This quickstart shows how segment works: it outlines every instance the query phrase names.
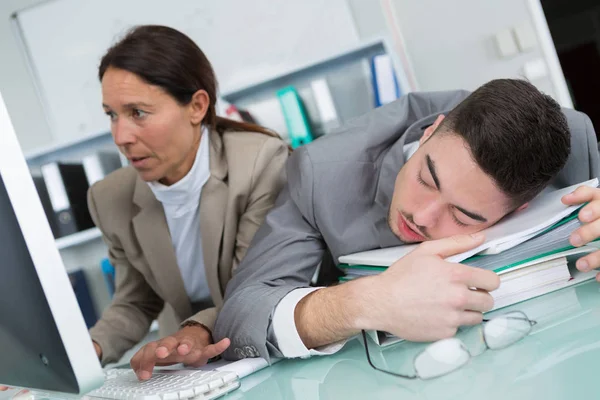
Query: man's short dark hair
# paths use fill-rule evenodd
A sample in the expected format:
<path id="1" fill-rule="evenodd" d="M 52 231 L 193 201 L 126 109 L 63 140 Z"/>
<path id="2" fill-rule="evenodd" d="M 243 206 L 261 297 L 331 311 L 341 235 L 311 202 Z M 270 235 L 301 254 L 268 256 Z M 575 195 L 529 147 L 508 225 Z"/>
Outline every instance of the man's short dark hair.
<path id="1" fill-rule="evenodd" d="M 499 79 L 488 82 L 476 90 L 450 112 L 442 122 L 437 132 L 456 134 L 462 137 L 468 145 L 474 161 L 494 180 L 496 184 L 512 201 L 511 207 L 516 208 L 534 198 L 564 166 L 570 153 L 570 135 L 566 119 L 558 103 L 549 96 L 542 93 L 529 82 L 513 79 Z"/>

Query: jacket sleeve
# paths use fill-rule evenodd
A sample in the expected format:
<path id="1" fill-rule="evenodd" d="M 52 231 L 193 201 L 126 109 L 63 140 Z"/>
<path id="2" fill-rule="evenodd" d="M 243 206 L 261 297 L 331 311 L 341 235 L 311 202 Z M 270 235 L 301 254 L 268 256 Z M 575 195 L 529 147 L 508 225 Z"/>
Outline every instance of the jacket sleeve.
<path id="1" fill-rule="evenodd" d="M 94 193 L 94 186 L 88 191 L 88 206 L 92 217 L 96 225 L 103 233 L 103 238 L 109 249 L 109 259 L 115 270 L 115 293 L 111 304 L 104 312 L 100 320 L 90 330 L 91 337 L 102 349 L 101 364 L 105 364 L 118 361 L 126 351 L 142 340 L 146 335 L 153 320 L 158 316 L 164 305 L 163 301 L 146 282 L 145 278 L 130 264 L 124 251 L 117 242 L 104 232 L 102 225 L 102 219 L 95 204 Z"/>
<path id="2" fill-rule="evenodd" d="M 288 179 L 273 208 L 267 215 L 265 222 L 258 231 L 244 259 L 227 287 L 225 302 L 215 325 L 214 337 L 215 341 L 228 337 L 232 344 L 223 356 L 228 359 L 237 359 L 257 354 L 269 360 L 270 352 L 277 354 L 276 344 L 268 342 L 267 333 L 274 308 L 285 295 L 296 288 L 309 286 L 310 280 L 323 256 L 325 247 L 323 240 L 316 227 L 312 210 L 312 168 L 308 154 L 303 147 L 294 151 L 286 167 Z"/>

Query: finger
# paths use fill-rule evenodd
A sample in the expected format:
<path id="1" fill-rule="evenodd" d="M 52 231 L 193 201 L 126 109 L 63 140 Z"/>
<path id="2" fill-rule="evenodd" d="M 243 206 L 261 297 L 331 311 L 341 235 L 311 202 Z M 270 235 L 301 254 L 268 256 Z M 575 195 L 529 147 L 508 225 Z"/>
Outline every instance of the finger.
<path id="1" fill-rule="evenodd" d="M 499 276 L 493 271 L 471 267 L 471 274 L 467 282 L 467 286 L 476 288 L 484 290 L 488 292 L 491 292 L 497 289 L 500 285 L 501 281 Z"/>
<path id="2" fill-rule="evenodd" d="M 481 312 L 471 311 L 465 311 L 461 314 L 460 318 L 461 322 L 461 326 L 465 326 L 476 325 L 481 323 L 483 319 L 483 315 Z"/>
<path id="3" fill-rule="evenodd" d="M 201 367 L 207 364 L 210 359 L 211 358 L 201 357 L 195 361 L 190 363 L 187 363 L 184 365 L 195 368 Z"/>
<path id="4" fill-rule="evenodd" d="M 422 255 L 437 255 L 444 258 L 470 250 L 484 243 L 485 237 L 483 233 L 479 232 L 471 235 L 459 235 L 437 240 L 424 242 L 418 246 L 414 253 Z"/>
<path id="5" fill-rule="evenodd" d="M 176 351 L 180 342 L 175 336 L 169 336 L 164 338 L 157 342 L 157 346 L 156 350 L 155 355 L 158 359 L 165 359 L 169 356 Z"/>
<path id="6" fill-rule="evenodd" d="M 151 342 L 144 347 L 142 355 L 139 364 L 139 368 L 136 372 L 138 379 L 142 380 L 146 380 L 151 378 L 153 370 L 157 360 L 155 355 L 158 342 Z"/>
<path id="7" fill-rule="evenodd" d="M 562 202 L 567 205 L 575 205 L 580 204 L 591 201 L 594 199 L 600 199 L 600 190 L 597 188 L 592 188 L 584 185 L 579 187 L 574 191 L 562 197 Z"/>
<path id="8" fill-rule="evenodd" d="M 470 290 L 466 297 L 465 310 L 470 311 L 475 311 L 479 313 L 488 311 L 492 309 L 494 305 L 494 301 L 492 296 L 486 291 L 482 290 Z"/>
<path id="9" fill-rule="evenodd" d="M 490 292 L 498 288 L 500 284 L 500 278 L 495 272 L 475 267 L 473 267 L 461 264 L 448 263 L 451 267 L 452 280 L 457 283 L 464 285 L 468 288 L 472 288 L 481 289 Z"/>
<path id="10" fill-rule="evenodd" d="M 226 338 L 215 344 L 206 346 L 203 350 L 194 350 L 183 362 L 187 365 L 198 367 L 204 365 L 211 359 L 221 354 L 228 348 L 230 344 L 230 340 Z"/>
<path id="11" fill-rule="evenodd" d="M 578 247 L 586 244 L 599 238 L 600 236 L 600 220 L 596 220 L 596 221 L 586 224 L 579 228 L 570 235 L 570 242 L 573 246 Z"/>
<path id="12" fill-rule="evenodd" d="M 230 345 L 230 340 L 227 338 L 225 338 L 215 344 L 207 346 L 203 351 L 203 355 L 207 357 L 209 359 L 217 356 L 223 353 Z"/>
<path id="13" fill-rule="evenodd" d="M 132 369 L 134 372 L 139 370 L 140 368 L 140 362 L 143 357 L 143 354 L 145 346 L 144 346 L 136 352 L 130 361 L 130 365 Z"/>
<path id="14" fill-rule="evenodd" d="M 581 257 L 577 260 L 576 265 L 577 269 L 583 272 L 587 272 L 593 269 L 596 269 L 600 267 L 600 251 L 596 251 L 583 257 Z"/>
<path id="15" fill-rule="evenodd" d="M 0 385 L 0 391 L 6 391 L 10 389 L 10 387 L 6 386 L 4 386 Z"/>
<path id="16" fill-rule="evenodd" d="M 578 213 L 578 217 L 580 221 L 587 223 L 592 222 L 600 217 L 600 201 L 595 200 L 582 207 Z"/>
<path id="17" fill-rule="evenodd" d="M 597 283 L 598 282 L 600 282 L 600 274 L 599 272 L 596 276 Z"/>
<path id="18" fill-rule="evenodd" d="M 185 366 L 198 367 L 202 366 L 206 364 L 210 358 L 204 355 L 203 349 L 195 349 L 190 352 L 182 361 Z"/>
<path id="19" fill-rule="evenodd" d="M 179 344 L 177 348 L 177 351 L 178 355 L 182 356 L 186 356 L 192 352 L 197 346 L 195 346 L 196 342 L 194 339 L 194 337 L 186 335 L 179 338 Z"/>

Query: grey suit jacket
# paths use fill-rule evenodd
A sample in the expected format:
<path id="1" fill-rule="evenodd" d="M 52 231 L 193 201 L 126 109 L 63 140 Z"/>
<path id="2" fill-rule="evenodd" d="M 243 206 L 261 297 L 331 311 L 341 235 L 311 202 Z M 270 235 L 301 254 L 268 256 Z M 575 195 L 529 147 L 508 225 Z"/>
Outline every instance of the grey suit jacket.
<path id="1" fill-rule="evenodd" d="M 295 151 L 286 166 L 288 181 L 255 237 L 243 261 L 227 288 L 224 306 L 217 320 L 214 333 L 216 341 L 228 336 L 232 342 L 224 357 L 231 359 L 256 356 L 281 356 L 269 325 L 275 307 L 285 295 L 296 288 L 307 287 L 326 250 L 330 251 L 335 260 L 342 255 L 372 249 L 394 246 L 402 244 L 387 226 L 387 215 L 397 173 L 405 162 L 403 152 L 404 145 L 421 137 L 425 128 L 431 124 L 440 113 L 447 113 L 470 93 L 463 91 L 410 94 L 350 122 L 337 133 L 322 138 Z M 572 135 L 572 152 L 565 167 L 552 182 L 552 186 L 563 187 L 598 176 L 599 164 L 597 140 L 589 118 L 580 112 L 565 110 Z"/>

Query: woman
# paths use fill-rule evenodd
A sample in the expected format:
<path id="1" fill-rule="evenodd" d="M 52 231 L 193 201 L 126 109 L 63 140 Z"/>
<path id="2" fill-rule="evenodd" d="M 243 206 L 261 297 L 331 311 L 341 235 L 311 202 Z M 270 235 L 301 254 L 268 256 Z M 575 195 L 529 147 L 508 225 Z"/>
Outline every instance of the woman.
<path id="1" fill-rule="evenodd" d="M 113 173 L 91 187 L 88 198 L 90 212 L 109 248 L 109 257 L 116 270 L 116 289 L 112 303 L 89 333 L 102 364 L 116 361 L 129 349 L 145 337 L 152 322 L 160 314 L 161 336 L 171 335 L 143 347 L 132 359 L 131 364 L 140 379 L 149 379 L 154 365 L 181 362 L 197 366 L 224 351 L 230 343 L 227 338 L 213 345 L 210 331 L 221 303 L 226 285 L 283 184 L 283 168 L 289 149 L 277 135 L 261 127 L 217 117 L 215 111 L 217 82 L 209 61 L 191 39 L 176 30 L 161 26 L 142 26 L 134 29 L 103 56 L 99 69 L 104 109 L 110 120 L 114 142 L 132 164 Z M 8 389 L 0 384 L 0 391 Z"/>
<path id="2" fill-rule="evenodd" d="M 261 127 L 217 117 L 215 111 L 217 83 L 210 62 L 191 39 L 176 30 L 161 26 L 142 26 L 134 29 L 103 56 L 99 69 L 104 109 L 110 120 L 114 142 L 132 165 L 115 172 L 93 186 L 88 193 L 89 209 L 109 248 L 109 256 L 116 270 L 116 291 L 112 303 L 90 332 L 96 350 L 103 364 L 118 360 L 124 352 L 144 338 L 153 320 L 163 311 L 160 318 L 161 334 L 177 332 L 160 341 L 148 344 L 133 357 L 132 366 L 142 380 L 149 378 L 155 362 L 201 364 L 225 350 L 230 343 L 226 339 L 213 346 L 210 332 L 223 298 L 226 285 L 283 184 L 283 167 L 288 155 L 288 147 L 277 135 Z"/>

